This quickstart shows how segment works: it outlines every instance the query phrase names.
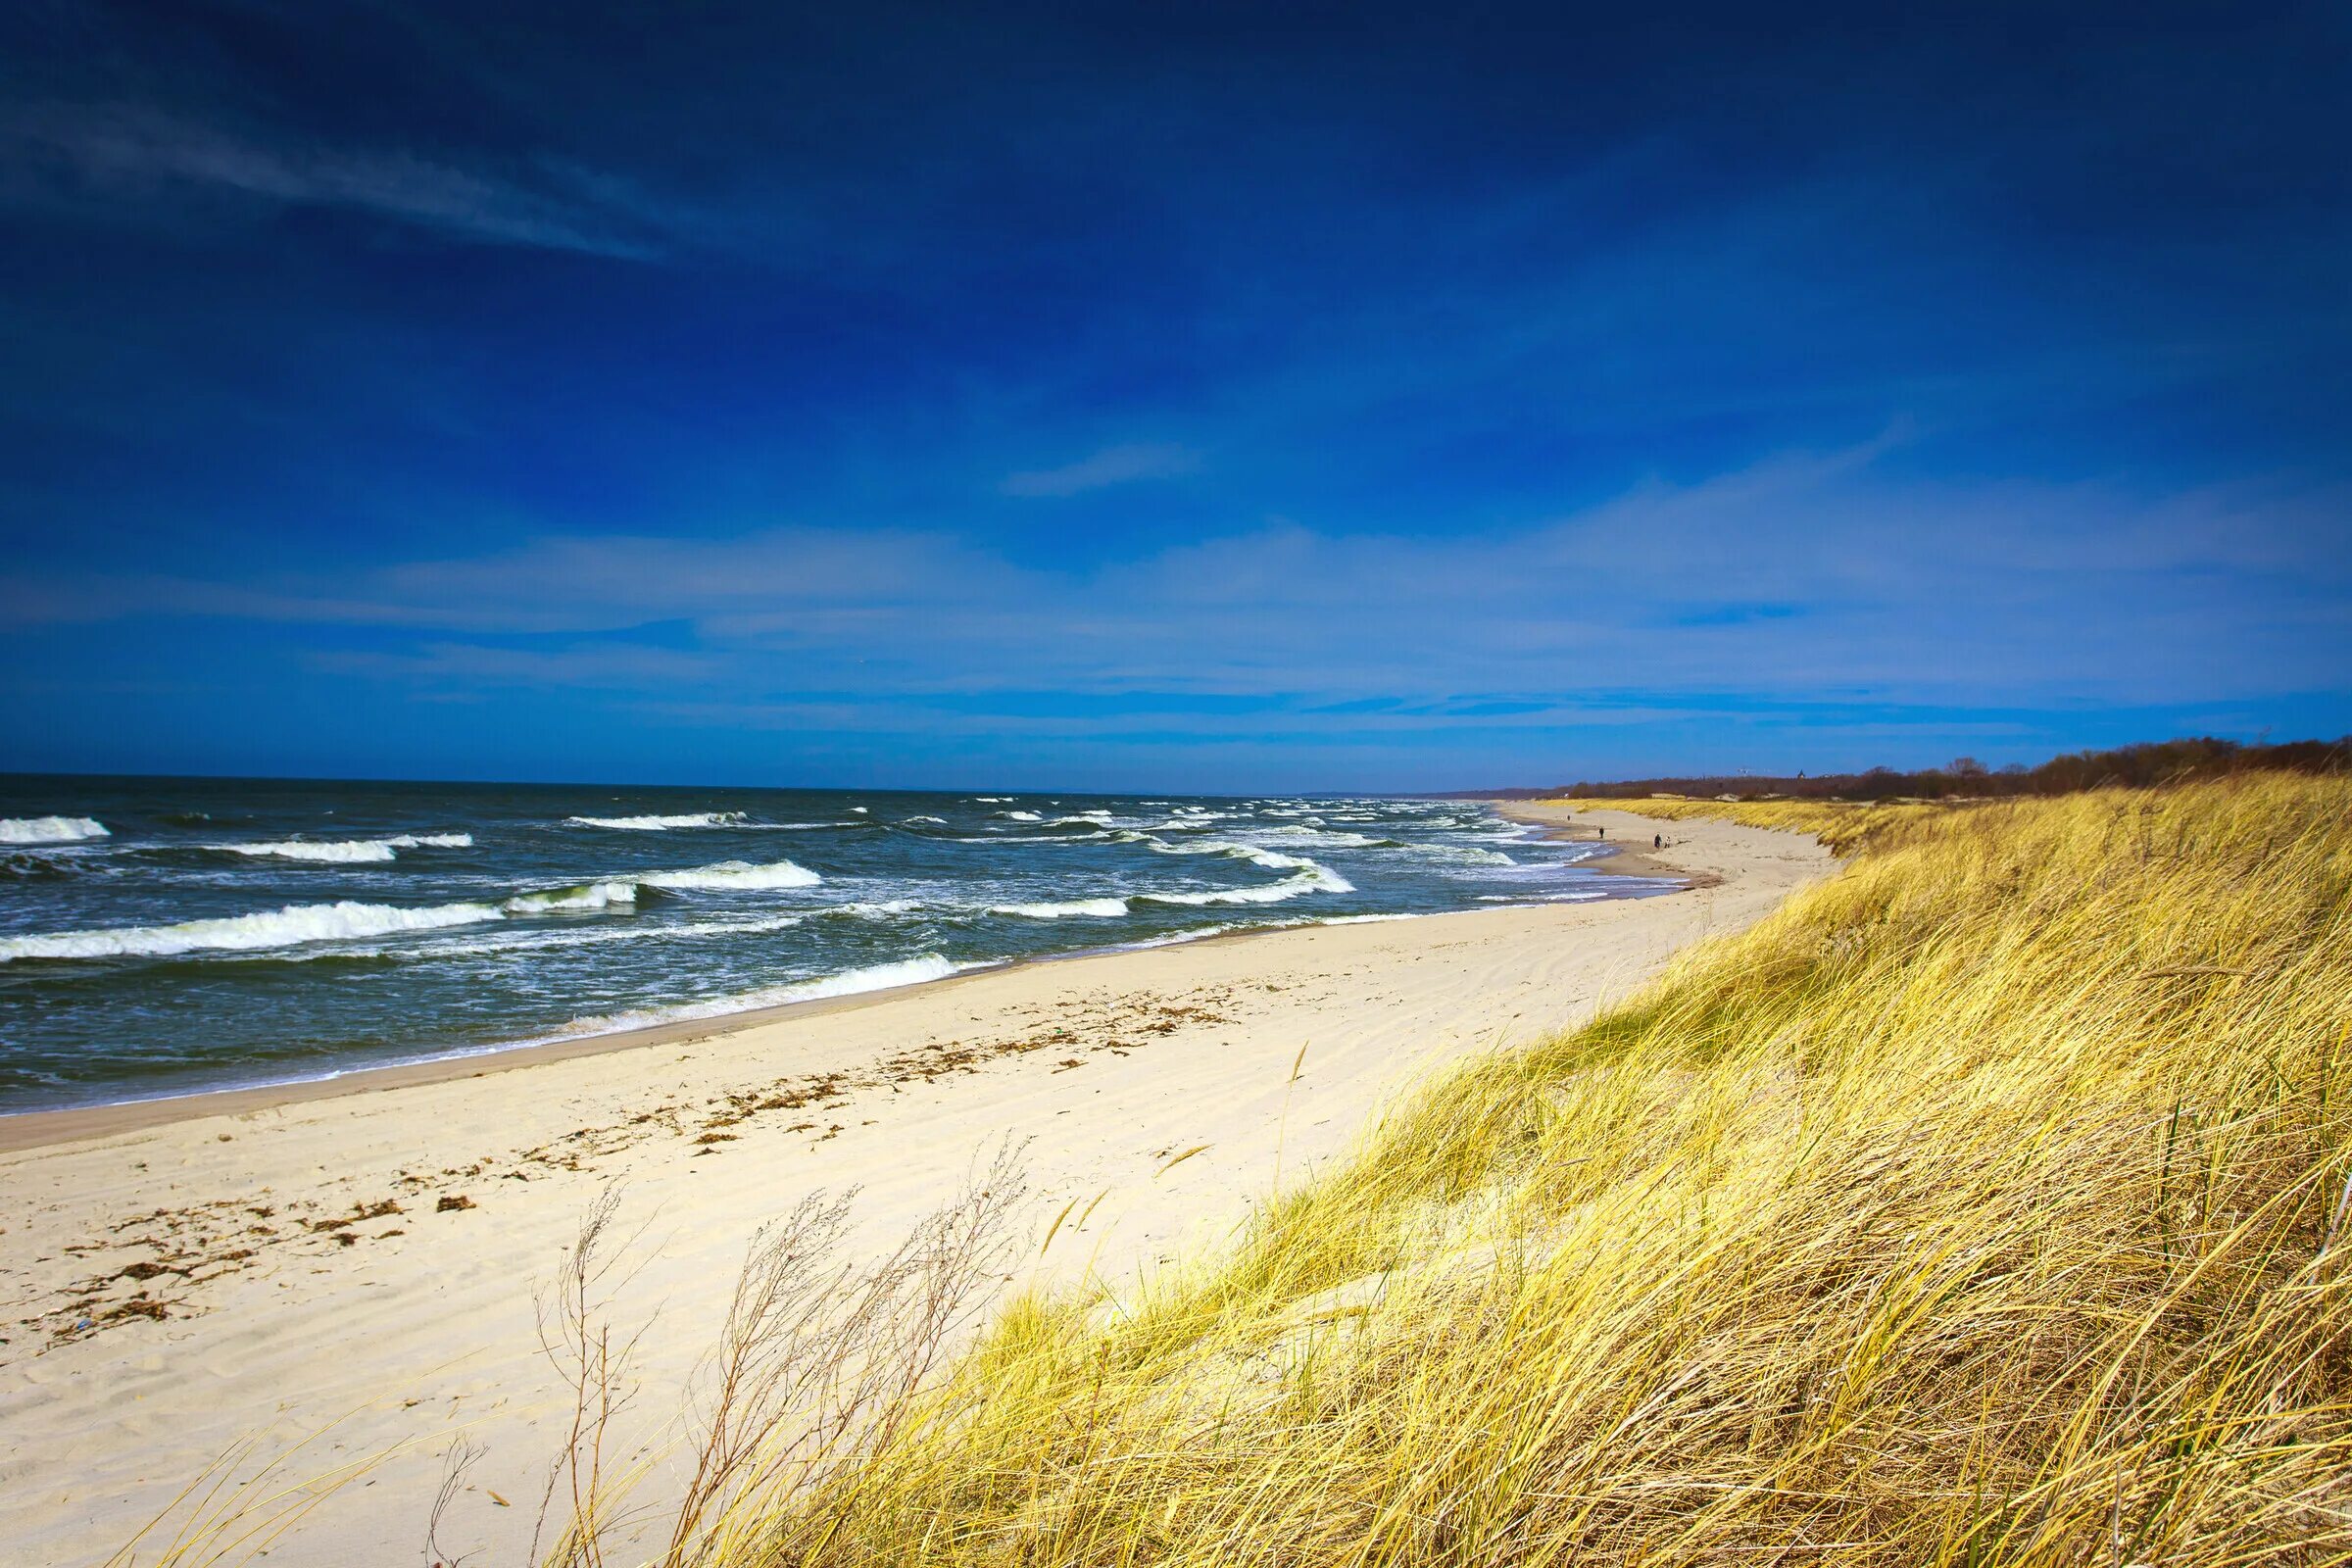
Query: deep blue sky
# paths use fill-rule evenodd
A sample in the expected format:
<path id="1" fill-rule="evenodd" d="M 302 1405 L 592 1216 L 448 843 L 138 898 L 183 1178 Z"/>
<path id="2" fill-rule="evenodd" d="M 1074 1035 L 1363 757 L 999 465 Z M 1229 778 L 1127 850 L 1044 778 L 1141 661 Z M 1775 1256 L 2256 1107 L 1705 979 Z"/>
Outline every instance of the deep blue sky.
<path id="1" fill-rule="evenodd" d="M 1577 7 L 187 4 L 112 7 L 27 0 L 0 30 L 0 766 L 50 769 L 956 786 L 1460 787 L 1664 770 L 2013 760 L 2184 731 L 2336 735 L 2352 721 L 2352 12 L 2343 7 Z"/>

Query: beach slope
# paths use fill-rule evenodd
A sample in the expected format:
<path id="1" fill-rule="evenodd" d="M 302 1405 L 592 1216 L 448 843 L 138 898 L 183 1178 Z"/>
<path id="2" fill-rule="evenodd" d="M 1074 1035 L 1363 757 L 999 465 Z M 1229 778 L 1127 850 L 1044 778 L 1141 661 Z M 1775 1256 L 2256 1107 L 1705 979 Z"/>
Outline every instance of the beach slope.
<path id="1" fill-rule="evenodd" d="M 858 1188 L 852 1245 L 879 1255 L 953 1194 L 985 1152 L 1012 1139 L 1029 1181 L 1023 1219 L 1036 1232 L 1073 1200 L 1090 1211 L 1013 1277 L 1120 1280 L 1231 1234 L 1258 1199 L 1351 1147 L 1386 1101 L 1453 1059 L 1570 1028 L 1647 980 L 1679 947 L 1748 924 L 1836 862 L 1810 839 L 1715 822 L 1686 822 L 1642 870 L 1690 876 L 1693 890 L 1660 897 L 1315 927 L 1007 968 L 920 988 L 625 1039 L 355 1077 L 327 1085 L 1 1123 L 0 1418 L 13 1562 L 101 1562 L 229 1446 L 264 1430 L 278 1445 L 323 1430 L 295 1466 L 310 1475 L 400 1446 L 400 1451 L 329 1498 L 268 1560 L 296 1565 L 416 1560 L 445 1455 L 460 1437 L 479 1453 L 441 1527 L 440 1547 L 519 1562 L 571 1403 L 542 1349 L 534 1304 L 598 1196 L 612 1191 L 637 1268 L 611 1303 L 616 1321 L 657 1324 L 643 1342 L 631 1439 L 658 1456 L 644 1501 L 662 1496 L 660 1450 L 756 1231 L 810 1192 Z M 1569 831 L 1648 842 L 1656 822 L 1587 811 Z M 1520 818 L 1564 823 L 1564 808 L 1513 806 Z"/>

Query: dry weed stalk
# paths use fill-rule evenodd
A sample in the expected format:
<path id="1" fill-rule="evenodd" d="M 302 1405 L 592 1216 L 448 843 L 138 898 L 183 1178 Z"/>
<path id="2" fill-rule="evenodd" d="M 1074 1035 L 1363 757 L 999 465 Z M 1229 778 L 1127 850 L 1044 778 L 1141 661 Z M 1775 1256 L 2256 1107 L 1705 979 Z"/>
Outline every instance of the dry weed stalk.
<path id="1" fill-rule="evenodd" d="M 880 1260 L 858 1262 L 845 1246 L 856 1192 L 811 1195 L 755 1238 L 737 1283 L 719 1342 L 703 1369 L 687 1483 L 677 1497 L 660 1502 L 666 1540 L 646 1564 L 682 1568 L 721 1562 L 780 1562 L 781 1541 L 747 1541 L 744 1521 L 805 1493 L 811 1479 L 864 1446 L 889 1444 L 930 1382 L 942 1357 L 980 1310 L 1009 1252 L 1008 1219 L 1025 1190 L 1014 1146 L 1006 1142 L 973 1174 L 961 1196 L 926 1219 Z M 613 1537 L 630 1535 L 648 1513 L 624 1505 L 651 1471 L 642 1463 L 616 1475 L 606 1468 L 610 1425 L 625 1402 L 628 1362 L 650 1322 L 617 1343 L 603 1309 L 601 1286 L 625 1251 L 607 1243 L 614 1205 L 610 1194 L 586 1219 L 543 1318 L 543 1339 L 576 1394 L 569 1439 L 552 1470 L 541 1522 L 547 1544 L 534 1540 L 532 1561 L 541 1568 L 605 1568 Z"/>

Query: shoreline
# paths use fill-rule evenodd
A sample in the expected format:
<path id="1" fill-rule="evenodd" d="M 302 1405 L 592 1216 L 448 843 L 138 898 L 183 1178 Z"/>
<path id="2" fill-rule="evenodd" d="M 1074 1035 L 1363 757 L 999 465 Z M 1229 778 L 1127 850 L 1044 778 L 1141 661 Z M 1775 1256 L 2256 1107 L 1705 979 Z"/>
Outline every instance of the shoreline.
<path id="1" fill-rule="evenodd" d="M 1684 879 L 1690 890 L 1717 884 L 1716 872 L 1685 870 L 1667 857 L 1675 846 L 1670 839 L 1662 848 L 1644 849 L 1635 841 L 1615 843 L 1583 837 L 1574 818 L 1583 812 L 1580 803 L 1569 801 L 1496 801 L 1485 802 L 1503 820 L 1544 828 L 1547 839 L 1564 842 L 1597 842 L 1608 845 L 1609 853 L 1589 863 L 1592 869 L 1609 874 L 1653 876 Z M 1651 827 L 1654 836 L 1664 837 L 1659 823 L 1613 810 L 1597 813 Z"/>
<path id="2" fill-rule="evenodd" d="M 79 1105 L 0 1114 L 0 1155 L 221 1115 L 236 1116 L 287 1105 L 496 1074 L 591 1054 L 709 1040 L 781 1021 L 876 1004 L 911 991 L 955 986 L 987 974 L 1170 947 L 1248 940 L 1333 923 L 1306 918 L 1242 930 L 1215 931 L 1195 937 L 1104 946 L 980 962 L 948 975 L 837 996 L 809 999 L 579 1036 L 495 1044 L 318 1075 Z M 1690 880 L 1692 874 L 1613 845 L 1608 853 L 1579 865 L 1596 872 Z M 1505 820 L 1545 828 L 1546 840 L 1585 842 L 1541 814 L 1513 814 L 1520 803 L 1487 802 Z M 1523 905 L 1399 914 L 1397 921 L 1543 906 L 1540 900 Z"/>
<path id="3" fill-rule="evenodd" d="M 638 1238 L 606 1315 L 622 1334 L 647 1323 L 631 1422 L 613 1435 L 615 1463 L 651 1465 L 643 1500 L 657 1506 L 685 1482 L 667 1468 L 687 1389 L 721 1323 L 752 1238 L 806 1198 L 856 1192 L 844 1258 L 858 1264 L 885 1258 L 1003 1145 L 1017 1149 L 1028 1192 L 1013 1219 L 1022 1250 L 992 1288 L 1124 1292 L 1138 1276 L 1220 1245 L 1269 1198 L 1356 1148 L 1388 1104 L 1466 1058 L 1571 1029 L 1642 985 L 1690 942 L 1744 926 L 1837 863 L 1813 841 L 1722 824 L 1678 845 L 1671 873 L 1717 885 L 1666 896 L 1484 908 L 1392 921 L 1287 927 L 976 971 L 900 989 L 789 1004 L 779 1017 L 682 1022 L 657 1042 L 615 1048 L 611 1036 L 462 1062 L 462 1073 L 381 1087 L 329 1079 L 302 1098 L 264 1090 L 249 1109 L 195 1096 L 156 1122 L 157 1101 L 112 1112 L 148 1122 L 1 1153 L 0 1419 L 13 1438 L 0 1469 L 12 1502 L 12 1559 L 31 1567 L 104 1561 L 220 1456 L 252 1440 L 255 1464 L 308 1438 L 299 1475 L 372 1464 L 270 1552 L 275 1568 L 333 1568 L 412 1553 L 459 1435 L 482 1452 L 441 1525 L 444 1554 L 518 1561 L 531 1536 L 533 1501 L 571 1414 L 569 1388 L 543 1355 L 534 1304 L 597 1203 L 614 1202 L 613 1234 Z"/>

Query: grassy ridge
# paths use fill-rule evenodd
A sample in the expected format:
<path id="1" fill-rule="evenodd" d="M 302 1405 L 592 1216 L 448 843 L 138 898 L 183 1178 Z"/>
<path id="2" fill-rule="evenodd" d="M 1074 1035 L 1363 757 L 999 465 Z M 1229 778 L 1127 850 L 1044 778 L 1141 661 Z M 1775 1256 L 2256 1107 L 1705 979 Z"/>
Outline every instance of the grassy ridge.
<path id="1" fill-rule="evenodd" d="M 1362 1157 L 1267 1209 L 1236 1251 L 1128 1300 L 1026 1300 L 873 1452 L 812 1486 L 742 1495 L 694 1561 L 885 1564 L 1766 1562 L 2004 1563 L 2335 1562 L 2352 1558 L 2351 1151 L 2352 784 L 2271 775 L 2151 793 L 2113 792 L 1957 809 L 1631 802 L 1631 809 L 1806 828 L 1865 848 L 1853 866 L 1743 934 L 1695 949 L 1633 1004 L 1571 1036 L 1485 1060 L 1418 1097 L 1377 1131 Z"/>

